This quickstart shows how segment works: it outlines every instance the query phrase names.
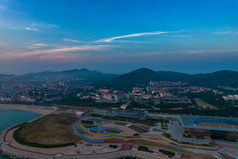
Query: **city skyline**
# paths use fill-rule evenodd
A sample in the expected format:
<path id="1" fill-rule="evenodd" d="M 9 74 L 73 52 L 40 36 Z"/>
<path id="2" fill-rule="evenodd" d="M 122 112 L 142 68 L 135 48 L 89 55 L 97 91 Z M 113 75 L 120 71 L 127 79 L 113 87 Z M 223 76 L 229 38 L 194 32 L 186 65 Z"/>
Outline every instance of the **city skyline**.
<path id="1" fill-rule="evenodd" d="M 22 74 L 31 72 L 52 71 L 58 71 L 79 68 L 87 68 L 91 70 L 96 70 L 108 73 L 124 73 L 142 67 L 146 67 L 155 70 L 163 70 L 176 71 L 188 73 L 204 73 L 227 69 L 232 70 L 238 70 L 237 62 L 238 42 L 238 2 L 234 0 L 207 0 L 194 1 L 184 0 L 179 2 L 175 0 L 165 1 L 109 1 L 105 0 L 101 1 L 73 1 L 69 2 L 65 0 L 59 1 L 34 1 L 26 0 L 22 1 L 11 0 L 7 1 L 0 1 L 0 73 L 15 74 Z"/>

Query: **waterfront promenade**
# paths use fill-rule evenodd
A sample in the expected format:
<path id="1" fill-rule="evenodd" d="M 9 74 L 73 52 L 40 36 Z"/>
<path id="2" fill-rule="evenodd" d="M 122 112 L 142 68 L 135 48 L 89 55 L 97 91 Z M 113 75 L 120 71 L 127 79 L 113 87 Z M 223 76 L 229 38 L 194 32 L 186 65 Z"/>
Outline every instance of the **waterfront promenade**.
<path id="1" fill-rule="evenodd" d="M 14 131 L 15 129 L 8 128 L 8 129 L 3 130 L 0 135 L 0 142 L 2 143 L 0 147 L 1 154 L 6 156 L 10 158 L 14 158 L 17 157 L 21 158 L 40 159 L 51 159 L 56 158 L 69 159 L 73 158 L 88 159 L 110 159 L 122 156 L 136 156 L 142 158 L 146 158 L 148 157 L 152 159 L 164 158 L 168 158 L 160 154 L 149 154 L 145 152 L 137 151 L 130 148 L 123 148 L 123 146 L 118 150 L 110 152 L 103 153 L 87 154 L 71 154 L 63 153 L 71 149 L 76 148 L 72 146 L 61 148 L 45 149 L 39 148 L 35 148 L 22 145 L 14 145 L 19 143 L 11 143 L 11 141 L 8 141 L 9 136 L 13 133 L 9 131 Z M 22 149 L 15 147 L 16 146 L 20 146 L 23 148 Z M 46 151 L 43 154 L 42 151 Z"/>

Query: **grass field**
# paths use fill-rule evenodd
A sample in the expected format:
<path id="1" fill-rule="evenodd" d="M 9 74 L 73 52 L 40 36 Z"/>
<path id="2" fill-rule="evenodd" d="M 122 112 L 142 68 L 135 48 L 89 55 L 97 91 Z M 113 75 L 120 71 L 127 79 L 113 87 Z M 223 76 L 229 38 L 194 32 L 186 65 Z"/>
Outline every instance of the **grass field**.
<path id="1" fill-rule="evenodd" d="M 104 142 L 107 143 L 123 143 L 125 141 L 122 139 L 115 138 L 112 138 L 108 139 L 104 139 Z"/>
<path id="2" fill-rule="evenodd" d="M 209 104 L 202 100 L 198 98 L 194 98 L 195 101 L 197 105 L 203 108 L 204 109 L 208 108 L 211 109 L 217 109 L 217 107 Z"/>
<path id="3" fill-rule="evenodd" d="M 86 128 L 90 128 L 99 127 L 95 125 L 90 125 L 84 124 L 83 126 Z"/>
<path id="4" fill-rule="evenodd" d="M 144 133 L 148 131 L 145 131 L 145 130 L 138 127 L 134 125 L 132 125 L 128 127 L 140 133 Z"/>
<path id="5" fill-rule="evenodd" d="M 21 141 L 31 143 L 47 145 L 56 145 L 72 143 L 76 142 L 80 140 L 71 133 L 70 125 L 78 120 L 77 117 L 64 115 L 55 114 L 51 114 L 51 115 L 46 116 L 31 123 L 27 124 L 23 127 L 16 133 L 15 134 L 17 138 L 21 139 Z"/>
<path id="6" fill-rule="evenodd" d="M 124 126 L 128 124 L 129 123 L 121 122 L 115 122 L 114 125 L 123 125 Z"/>

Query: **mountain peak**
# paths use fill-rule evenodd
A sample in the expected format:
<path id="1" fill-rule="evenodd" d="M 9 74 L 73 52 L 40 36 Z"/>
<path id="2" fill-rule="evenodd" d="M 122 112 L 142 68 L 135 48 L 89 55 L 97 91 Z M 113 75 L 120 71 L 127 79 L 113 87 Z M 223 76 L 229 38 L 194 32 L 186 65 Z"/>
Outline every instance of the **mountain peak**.
<path id="1" fill-rule="evenodd" d="M 123 74 L 112 79 L 113 80 L 108 81 L 106 85 L 110 85 L 116 88 L 121 89 L 129 89 L 137 85 L 143 85 L 147 84 L 151 81 L 156 81 L 165 80 L 167 79 L 163 76 L 162 76 L 156 72 L 150 69 L 146 68 L 140 68 L 138 69 L 133 71 L 125 74 Z"/>
<path id="2" fill-rule="evenodd" d="M 71 71 L 71 73 L 80 72 L 89 72 L 89 70 L 85 68 L 81 68 L 83 69 L 78 70 L 80 69 L 75 69 L 63 71 L 61 72 L 65 72 L 66 74 L 66 72 L 70 73 Z"/>
<path id="3" fill-rule="evenodd" d="M 88 69 L 84 68 L 83 68 L 79 71 L 86 71 L 84 72 L 89 71 Z"/>
<path id="4" fill-rule="evenodd" d="M 137 72 L 146 73 L 154 73 L 156 72 L 152 70 L 147 68 L 141 68 L 137 69 L 129 73 L 139 73 Z"/>
<path id="5" fill-rule="evenodd" d="M 213 73 L 226 73 L 224 74 L 229 73 L 238 73 L 238 72 L 230 70 L 219 70 L 221 71 L 217 71 Z"/>

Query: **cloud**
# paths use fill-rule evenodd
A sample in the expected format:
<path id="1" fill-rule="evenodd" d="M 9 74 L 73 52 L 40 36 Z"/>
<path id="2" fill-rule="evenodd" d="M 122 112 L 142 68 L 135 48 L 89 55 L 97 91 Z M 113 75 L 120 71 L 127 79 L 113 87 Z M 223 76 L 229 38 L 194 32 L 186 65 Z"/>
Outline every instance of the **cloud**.
<path id="1" fill-rule="evenodd" d="M 215 32 L 212 34 L 218 35 L 231 34 L 238 34 L 238 31 L 225 31 L 223 32 Z"/>
<path id="2" fill-rule="evenodd" d="M 63 41 L 67 42 L 80 43 L 81 41 L 73 39 L 64 38 Z"/>
<path id="3" fill-rule="evenodd" d="M 43 43 L 36 43 L 32 45 L 42 47 L 49 46 L 47 44 Z"/>
<path id="4" fill-rule="evenodd" d="M 238 52 L 238 49 L 226 49 L 222 50 L 187 50 L 171 51 L 165 51 L 149 52 L 144 52 L 128 54 L 125 53 L 113 55 L 111 56 L 124 57 L 140 57 L 159 56 L 169 54 L 174 54 L 187 55 L 204 54 L 212 54 L 229 53 L 233 53 Z"/>
<path id="5" fill-rule="evenodd" d="M 93 51 L 102 50 L 110 47 L 114 47 L 114 45 L 83 45 L 83 46 L 65 47 L 61 47 L 50 49 L 40 49 L 32 51 L 28 51 L 14 52 L 9 52 L 1 55 L 0 59 L 6 59 L 20 57 L 25 57 L 41 55 L 55 55 L 65 53 L 70 53 L 80 51 Z M 43 44 L 39 44 L 37 45 L 41 45 Z"/>
<path id="6" fill-rule="evenodd" d="M 40 31 L 36 28 L 28 27 L 25 27 L 26 30 L 33 31 Z"/>
<path id="7" fill-rule="evenodd" d="M 219 53 L 234 52 L 238 52 L 238 49 L 226 49 L 222 50 L 197 50 L 187 51 L 183 51 L 184 53 L 189 54 L 195 54 L 210 53 Z"/>
<path id="8" fill-rule="evenodd" d="M 228 31 L 225 31 L 227 32 L 218 32 L 212 33 L 216 35 L 225 34 L 230 34 L 232 32 Z"/>
<path id="9" fill-rule="evenodd" d="M 54 28 L 59 27 L 58 25 L 54 24 L 39 23 L 32 23 L 28 26 L 24 27 L 26 30 L 35 31 L 40 31 L 41 30 Z"/>
<path id="10" fill-rule="evenodd" d="M 7 6 L 0 4 L 0 10 L 6 10 L 7 8 Z"/>
<path id="11" fill-rule="evenodd" d="M 113 42 L 115 40 L 124 38 L 135 37 L 146 36 L 155 35 L 164 34 L 168 32 L 156 31 L 158 32 L 150 32 L 138 33 L 126 35 L 113 37 L 99 40 L 95 42 Z"/>
<path id="12" fill-rule="evenodd" d="M 41 48 L 50 47 L 51 46 L 52 48 L 52 45 L 47 44 L 43 43 L 32 43 L 34 44 L 30 43 L 30 45 L 26 46 L 25 47 L 25 48 L 32 49 L 36 49 Z"/>
<path id="13" fill-rule="evenodd" d="M 173 53 L 179 54 L 177 53 L 182 54 L 188 54 L 186 55 L 192 54 L 190 55 L 195 54 L 215 54 L 219 53 L 238 52 L 238 49 L 224 49 L 222 50 L 186 50 L 172 51 L 168 51 L 154 52 L 138 53 L 136 53 L 136 55 L 145 56 L 152 56 L 164 54 L 172 54 L 170 53 L 174 54 Z"/>
<path id="14" fill-rule="evenodd" d="M 193 36 L 189 35 L 180 35 L 174 34 L 176 35 L 162 35 L 165 37 L 178 38 L 191 38 Z M 170 31 L 170 33 L 171 33 L 171 32 Z"/>
<path id="15" fill-rule="evenodd" d="M 56 28 L 60 26 L 55 24 L 54 24 L 40 23 L 31 23 L 31 26 L 37 27 L 48 28 Z"/>
<path id="16" fill-rule="evenodd" d="M 43 55 L 39 56 L 39 58 L 38 59 L 42 61 L 47 61 L 62 62 L 73 62 L 78 61 L 80 60 L 78 59 L 83 60 L 83 58 L 84 56 L 80 54 L 66 54 L 60 53 L 62 54 L 58 54 L 54 55 L 56 54 L 50 55 Z"/>
<path id="17" fill-rule="evenodd" d="M 181 38 L 191 38 L 193 36 L 187 35 L 171 35 L 171 37 L 175 37 L 176 39 L 176 37 Z"/>
<path id="18" fill-rule="evenodd" d="M 53 24 L 48 24 L 49 27 L 59 27 L 59 25 Z"/>

